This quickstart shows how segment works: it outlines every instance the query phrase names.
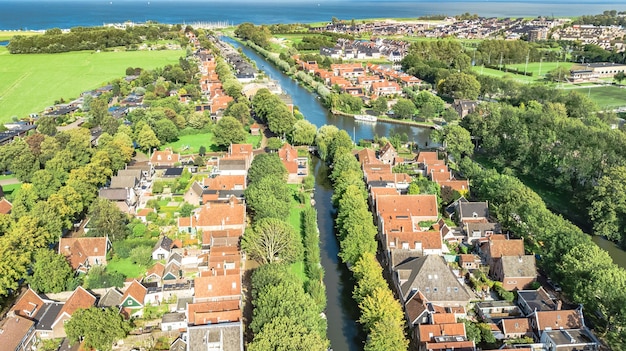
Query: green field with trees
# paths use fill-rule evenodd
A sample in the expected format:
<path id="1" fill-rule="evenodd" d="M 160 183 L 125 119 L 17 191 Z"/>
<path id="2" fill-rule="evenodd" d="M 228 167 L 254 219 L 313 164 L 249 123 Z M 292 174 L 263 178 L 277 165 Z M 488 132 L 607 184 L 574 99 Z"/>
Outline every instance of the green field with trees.
<path id="1" fill-rule="evenodd" d="M 0 74 L 3 78 L 0 82 L 0 124 L 10 121 L 13 115 L 21 119 L 32 113 L 38 113 L 47 107 L 62 99 L 66 101 L 77 97 L 84 91 L 96 88 L 115 78 L 123 76 L 127 67 L 141 67 L 145 69 L 149 69 L 177 63 L 179 58 L 185 55 L 183 50 L 137 51 L 101 52 L 87 51 L 53 54 L 24 55 L 10 54 L 6 48 L 0 47 Z"/>

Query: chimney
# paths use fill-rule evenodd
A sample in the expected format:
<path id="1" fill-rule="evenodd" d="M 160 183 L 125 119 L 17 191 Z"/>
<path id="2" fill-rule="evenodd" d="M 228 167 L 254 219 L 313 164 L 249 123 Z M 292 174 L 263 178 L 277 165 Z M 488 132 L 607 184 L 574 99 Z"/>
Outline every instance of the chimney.
<path id="1" fill-rule="evenodd" d="M 559 311 L 557 310 L 561 310 L 562 306 L 562 301 L 560 300 L 558 300 L 556 301 L 555 310 Z"/>

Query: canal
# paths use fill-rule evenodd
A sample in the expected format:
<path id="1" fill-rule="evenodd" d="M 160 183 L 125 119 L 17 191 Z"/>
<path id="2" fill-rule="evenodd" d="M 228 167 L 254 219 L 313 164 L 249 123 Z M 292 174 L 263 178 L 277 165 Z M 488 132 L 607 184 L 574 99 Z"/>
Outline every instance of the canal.
<path id="1" fill-rule="evenodd" d="M 362 139 L 372 139 L 375 135 L 384 136 L 406 133 L 410 141 L 414 142 L 418 145 L 423 147 L 433 143 L 429 140 L 431 131 L 429 128 L 415 127 L 397 124 L 381 122 L 373 123 L 356 121 L 350 117 L 335 116 L 328 111 L 319 100 L 316 94 L 310 92 L 294 80 L 280 71 L 256 52 L 234 40 L 227 37 L 222 37 L 221 39 L 239 49 L 240 48 L 247 57 L 254 61 L 259 69 L 265 72 L 269 78 L 276 81 L 281 87 L 284 92 L 290 96 L 293 102 L 300 110 L 308 121 L 314 124 L 318 128 L 324 125 L 334 125 L 341 129 L 345 130 L 355 141 Z"/>
<path id="2" fill-rule="evenodd" d="M 327 294 L 327 308 L 326 313 L 328 324 L 327 334 L 333 351 L 362 351 L 366 339 L 356 321 L 359 317 L 358 307 L 352 297 L 352 291 L 354 286 L 351 273 L 338 257 L 339 245 L 335 232 L 334 221 L 334 208 L 331 202 L 333 190 L 328 175 L 329 169 L 326 164 L 317 157 L 312 157 L 312 167 L 315 177 L 315 206 L 318 216 L 318 225 L 320 232 L 320 245 L 321 263 L 325 271 L 324 281 Z M 254 51 L 225 36 L 221 39 L 241 50 L 249 58 L 271 79 L 276 81 L 308 120 L 319 128 L 324 125 L 334 125 L 346 131 L 356 142 L 360 139 L 372 139 L 375 135 L 386 136 L 396 133 L 406 133 L 410 140 L 422 147 L 432 143 L 429 139 L 431 130 L 427 128 L 414 127 L 381 122 L 375 123 L 360 123 L 349 117 L 334 116 L 322 105 L 316 94 L 310 92 L 286 75 L 281 72 Z"/>

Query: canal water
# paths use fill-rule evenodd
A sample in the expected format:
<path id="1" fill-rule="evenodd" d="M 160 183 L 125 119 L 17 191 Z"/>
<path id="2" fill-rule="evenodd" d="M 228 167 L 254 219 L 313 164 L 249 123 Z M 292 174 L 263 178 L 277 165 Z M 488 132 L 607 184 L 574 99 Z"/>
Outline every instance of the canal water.
<path id="1" fill-rule="evenodd" d="M 612 242 L 601 236 L 592 235 L 592 240 L 601 248 L 607 251 L 617 265 L 625 269 L 626 269 L 626 252 L 619 247 L 616 243 Z"/>
<path id="2" fill-rule="evenodd" d="M 330 113 L 323 105 L 318 98 L 316 94 L 310 92 L 288 76 L 284 74 L 261 56 L 249 48 L 230 38 L 226 37 L 222 37 L 221 39 L 237 48 L 241 48 L 244 54 L 256 63 L 257 67 L 266 73 L 270 79 L 275 80 L 280 85 L 284 92 L 290 95 L 294 105 L 298 106 L 306 119 L 318 127 L 325 125 L 334 125 L 341 129 L 345 130 L 356 142 L 361 139 L 372 139 L 376 135 L 381 136 L 387 136 L 405 133 L 411 141 L 422 147 L 433 144 L 429 139 L 431 131 L 429 128 L 415 127 L 404 125 L 382 122 L 373 123 L 356 121 L 350 117 L 336 116 Z"/>
<path id="3" fill-rule="evenodd" d="M 327 307 L 326 314 L 328 322 L 327 334 L 333 351 L 362 351 L 365 338 L 358 326 L 356 321 L 359 317 L 358 307 L 352 297 L 352 293 L 354 286 L 351 273 L 338 257 L 339 249 L 339 244 L 335 234 L 334 220 L 335 210 L 331 202 L 333 191 L 329 178 L 329 167 L 317 157 L 313 157 L 311 165 L 314 171 L 315 179 L 315 207 L 317 211 L 317 221 L 320 233 L 320 243 L 321 263 L 325 271 L 324 282 L 326 286 L 327 300 Z"/>

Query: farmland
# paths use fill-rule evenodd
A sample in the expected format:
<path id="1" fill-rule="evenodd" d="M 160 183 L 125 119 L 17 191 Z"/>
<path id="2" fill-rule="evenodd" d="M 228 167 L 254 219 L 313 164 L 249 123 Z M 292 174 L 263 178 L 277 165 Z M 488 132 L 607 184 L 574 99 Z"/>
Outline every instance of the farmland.
<path id="1" fill-rule="evenodd" d="M 116 78 L 124 76 L 126 67 L 140 67 L 149 69 L 177 63 L 180 56 L 184 54 L 183 50 L 138 51 L 100 52 L 87 51 L 53 54 L 11 55 L 5 47 L 0 47 L 0 84 L 0 124 L 9 121 L 12 116 L 25 117 L 30 113 L 40 112 L 48 106 L 53 105 L 55 100 L 63 99 L 68 100 L 79 96 L 81 92 L 99 87 Z"/>

